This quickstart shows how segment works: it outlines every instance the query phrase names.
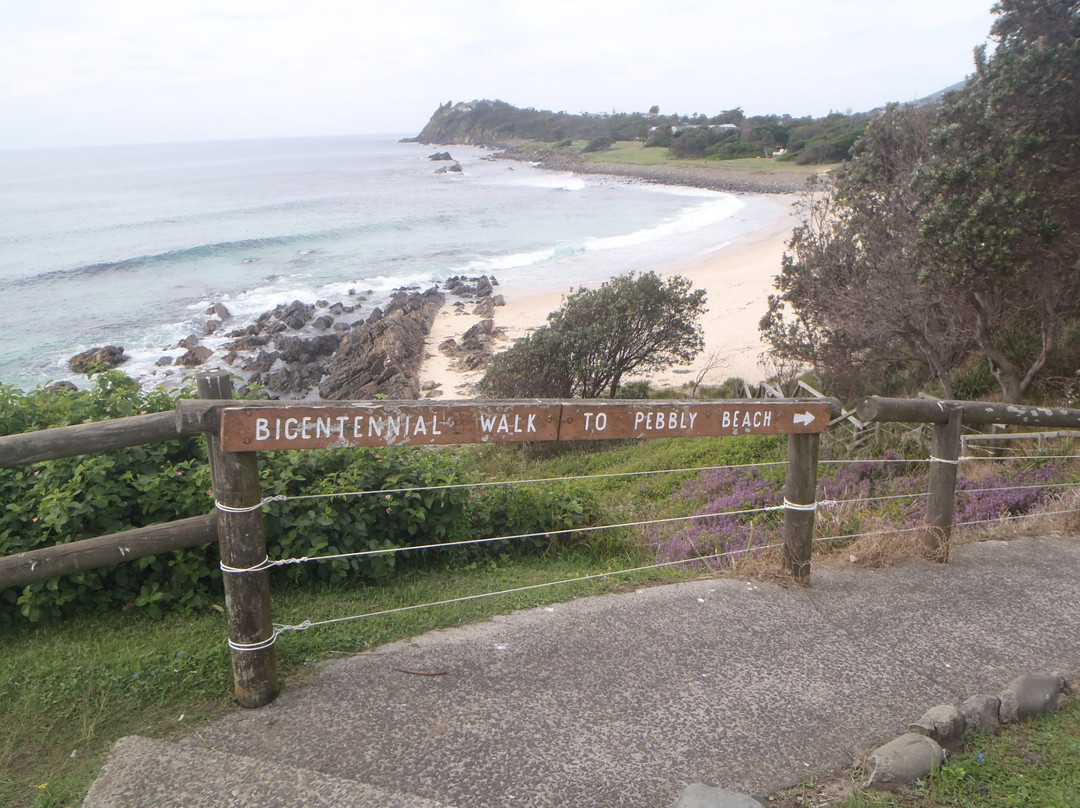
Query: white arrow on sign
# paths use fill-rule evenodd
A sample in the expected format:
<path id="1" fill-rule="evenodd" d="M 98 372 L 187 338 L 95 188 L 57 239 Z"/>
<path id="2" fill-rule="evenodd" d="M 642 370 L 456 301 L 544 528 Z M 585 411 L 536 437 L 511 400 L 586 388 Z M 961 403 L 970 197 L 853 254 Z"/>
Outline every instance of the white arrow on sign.
<path id="1" fill-rule="evenodd" d="M 803 424 L 808 425 L 812 423 L 816 420 L 815 416 L 810 412 L 805 412 L 803 413 L 795 413 L 793 417 L 793 423 L 796 425 Z"/>

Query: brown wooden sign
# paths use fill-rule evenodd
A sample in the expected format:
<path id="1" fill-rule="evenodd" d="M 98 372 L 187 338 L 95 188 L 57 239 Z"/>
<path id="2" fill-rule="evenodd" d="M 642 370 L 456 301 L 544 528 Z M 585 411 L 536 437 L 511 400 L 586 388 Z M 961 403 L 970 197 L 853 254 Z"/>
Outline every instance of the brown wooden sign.
<path id="1" fill-rule="evenodd" d="M 818 433 L 826 430 L 831 416 L 830 405 L 825 403 L 783 402 L 674 402 L 666 403 L 642 401 L 638 402 L 598 402 L 563 404 L 559 440 L 617 439 L 764 434 L 791 434 Z"/>
<path id="2" fill-rule="evenodd" d="M 293 405 L 223 408 L 220 431 L 223 450 L 235 452 L 286 449 L 412 445 L 439 445 L 536 441 L 628 439 L 704 436 L 819 433 L 826 430 L 832 413 L 827 402 L 653 402 L 649 401 L 601 402 L 469 402 L 437 404 L 402 402 L 366 405 Z"/>
<path id="3" fill-rule="evenodd" d="M 312 405 L 225 409 L 222 413 L 221 434 L 222 446 L 227 451 L 257 451 L 279 449 L 330 448 L 408 445 L 440 445 L 557 440 L 561 405 L 557 403 L 537 402 L 442 404 L 426 405 L 396 402 L 384 405 Z"/>

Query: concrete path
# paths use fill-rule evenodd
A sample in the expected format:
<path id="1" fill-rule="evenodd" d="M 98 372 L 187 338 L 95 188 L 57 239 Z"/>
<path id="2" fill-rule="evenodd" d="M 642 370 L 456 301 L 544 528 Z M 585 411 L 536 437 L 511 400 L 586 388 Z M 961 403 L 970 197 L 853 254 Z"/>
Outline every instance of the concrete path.
<path id="1" fill-rule="evenodd" d="M 497 808 L 669 808 L 685 786 L 698 780 L 745 793 L 763 793 L 850 766 L 854 758 L 900 733 L 927 708 L 981 693 L 997 694 L 1018 674 L 1080 668 L 1080 538 L 1041 538 L 960 546 L 947 566 L 917 561 L 876 571 L 844 567 L 814 569 L 812 589 L 720 579 L 657 587 L 521 612 L 477 625 L 429 634 L 329 664 L 315 679 L 260 710 L 238 712 L 174 744 L 129 737 L 120 742 L 83 805 L 87 808 L 339 806 Z"/>

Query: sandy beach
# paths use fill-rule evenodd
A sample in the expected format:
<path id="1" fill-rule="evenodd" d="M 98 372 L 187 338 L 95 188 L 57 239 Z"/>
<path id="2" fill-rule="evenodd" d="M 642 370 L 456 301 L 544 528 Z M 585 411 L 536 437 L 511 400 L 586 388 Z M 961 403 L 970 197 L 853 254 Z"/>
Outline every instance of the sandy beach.
<path id="1" fill-rule="evenodd" d="M 796 196 L 768 194 L 768 200 L 776 206 L 776 217 L 771 223 L 722 247 L 695 264 L 661 273 L 665 275 L 682 275 L 707 292 L 707 311 L 702 320 L 705 347 L 693 365 L 648 376 L 653 388 L 677 387 L 699 379 L 705 384 L 718 384 L 731 377 L 741 377 L 753 384 L 769 375 L 759 363 L 765 346 L 759 339 L 758 322 L 765 312 L 774 277 L 779 273 L 784 246 L 794 225 L 793 208 Z M 448 339 L 457 339 L 482 318 L 447 305 L 439 312 L 427 342 L 426 360 L 420 374 L 421 383 L 441 399 L 471 398 L 473 385 L 483 376 L 483 371 L 461 372 L 437 347 Z M 507 305 L 496 307 L 493 322 L 504 334 L 499 350 L 546 322 L 547 315 L 561 306 L 565 289 L 518 295 L 511 286 L 499 286 L 496 291 L 504 297 Z"/>

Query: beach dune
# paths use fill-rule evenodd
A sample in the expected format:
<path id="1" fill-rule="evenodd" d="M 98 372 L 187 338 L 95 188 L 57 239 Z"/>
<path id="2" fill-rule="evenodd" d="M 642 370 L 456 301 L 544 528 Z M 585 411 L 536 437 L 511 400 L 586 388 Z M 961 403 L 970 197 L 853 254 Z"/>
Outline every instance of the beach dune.
<path id="1" fill-rule="evenodd" d="M 752 385 L 770 375 L 761 361 L 767 346 L 759 339 L 758 322 L 767 309 L 767 297 L 773 290 L 773 280 L 780 270 L 785 244 L 794 225 L 793 195 L 769 195 L 776 206 L 776 217 L 769 224 L 724 246 L 688 266 L 659 271 L 661 275 L 682 275 L 707 292 L 707 311 L 701 321 L 705 347 L 691 366 L 666 370 L 646 377 L 654 389 L 677 387 L 699 379 L 704 384 L 719 384 L 731 377 L 741 377 Z M 437 317 L 427 341 L 427 357 L 420 374 L 422 384 L 444 399 L 473 397 L 473 386 L 483 375 L 483 371 L 462 372 L 455 368 L 451 359 L 440 353 L 437 347 L 447 339 L 457 339 L 482 318 L 444 307 Z M 546 322 L 547 315 L 561 306 L 566 289 L 516 294 L 513 286 L 502 285 L 499 290 L 507 305 L 495 308 L 495 326 L 504 333 L 504 348 Z"/>

